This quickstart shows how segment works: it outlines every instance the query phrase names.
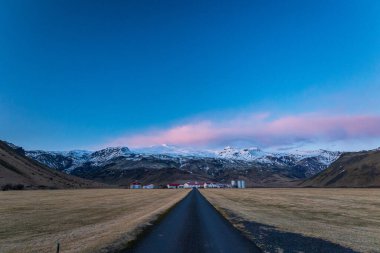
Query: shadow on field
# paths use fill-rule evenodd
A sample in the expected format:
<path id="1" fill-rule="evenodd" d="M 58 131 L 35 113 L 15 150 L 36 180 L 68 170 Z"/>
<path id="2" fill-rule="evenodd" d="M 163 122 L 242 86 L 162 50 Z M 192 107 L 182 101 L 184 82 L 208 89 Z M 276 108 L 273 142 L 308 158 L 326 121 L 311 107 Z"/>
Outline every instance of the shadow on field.
<path id="1" fill-rule="evenodd" d="M 272 226 L 258 223 L 254 222 L 243 221 L 242 223 L 247 231 L 251 234 L 255 243 L 265 252 L 297 252 L 318 253 L 323 252 L 346 253 L 356 253 L 357 251 L 342 246 L 322 239 L 304 236 L 300 234 L 288 232 L 284 232 L 279 230 Z"/>

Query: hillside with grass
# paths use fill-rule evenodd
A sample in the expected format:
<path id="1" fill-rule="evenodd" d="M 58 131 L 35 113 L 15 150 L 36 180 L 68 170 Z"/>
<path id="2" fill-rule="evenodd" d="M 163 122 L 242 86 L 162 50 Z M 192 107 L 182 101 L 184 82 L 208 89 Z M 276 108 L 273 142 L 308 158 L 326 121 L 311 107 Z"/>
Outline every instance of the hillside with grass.
<path id="1" fill-rule="evenodd" d="M 76 188 L 85 188 L 104 187 L 104 184 L 97 183 L 66 174 L 60 172 L 49 168 L 25 156 L 22 148 L 15 148 L 6 142 L 0 141 L 0 189 L 5 190 L 41 189 L 53 189 Z"/>
<path id="2" fill-rule="evenodd" d="M 306 187 L 380 187 L 380 150 L 373 150 L 367 151 L 345 153 L 325 170 L 309 179 L 306 180 L 300 185 Z"/>

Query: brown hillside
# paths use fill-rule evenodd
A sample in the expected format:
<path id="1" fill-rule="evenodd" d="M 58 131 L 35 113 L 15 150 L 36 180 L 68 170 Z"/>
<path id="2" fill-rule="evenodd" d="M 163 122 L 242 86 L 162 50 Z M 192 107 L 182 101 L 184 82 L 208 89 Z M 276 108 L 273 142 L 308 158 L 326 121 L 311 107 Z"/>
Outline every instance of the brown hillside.
<path id="1" fill-rule="evenodd" d="M 380 150 L 373 150 L 371 151 L 363 151 L 359 152 L 345 153 L 325 170 L 309 179 L 306 180 L 300 185 L 306 187 L 380 187 Z"/>
<path id="2" fill-rule="evenodd" d="M 23 155 L 22 149 L 13 149 L 4 142 L 0 140 L 0 189 L 8 188 L 11 189 L 38 189 L 38 188 L 42 189 L 46 188 L 50 189 L 73 188 L 82 188 L 101 187 L 102 185 L 91 181 L 82 179 L 59 172 L 46 167 L 33 160 L 28 158 Z"/>

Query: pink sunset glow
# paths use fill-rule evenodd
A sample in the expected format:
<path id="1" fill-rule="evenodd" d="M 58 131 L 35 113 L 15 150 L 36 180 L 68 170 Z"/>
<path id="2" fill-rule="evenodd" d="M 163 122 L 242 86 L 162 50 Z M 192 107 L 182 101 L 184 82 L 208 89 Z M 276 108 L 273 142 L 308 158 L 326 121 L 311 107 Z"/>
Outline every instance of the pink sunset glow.
<path id="1" fill-rule="evenodd" d="M 166 129 L 147 131 L 131 135 L 123 136 L 112 141 L 107 145 L 120 146 L 125 145 L 133 147 L 140 147 L 164 144 L 188 146 L 203 146 L 223 144 L 227 144 L 233 141 L 247 141 L 262 146 L 266 146 L 287 144 L 291 144 L 300 140 L 323 141 L 350 140 L 364 138 L 380 137 L 380 117 L 367 115 L 337 115 L 315 114 L 307 114 L 291 116 L 286 116 L 274 118 L 267 114 L 252 114 L 248 116 L 231 118 L 223 121 L 200 120 L 180 125 L 176 125 Z"/>

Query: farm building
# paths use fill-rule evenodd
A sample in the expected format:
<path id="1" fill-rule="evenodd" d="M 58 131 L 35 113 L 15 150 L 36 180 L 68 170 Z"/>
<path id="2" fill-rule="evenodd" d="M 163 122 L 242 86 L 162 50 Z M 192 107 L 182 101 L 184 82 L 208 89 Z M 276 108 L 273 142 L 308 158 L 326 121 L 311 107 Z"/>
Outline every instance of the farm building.
<path id="1" fill-rule="evenodd" d="M 231 185 L 229 184 L 220 183 L 210 182 L 200 182 L 194 181 L 196 182 L 187 182 L 183 184 L 174 183 L 170 183 L 166 185 L 166 188 L 170 189 L 183 188 L 188 188 L 186 189 L 193 188 L 231 188 Z"/>
<path id="2" fill-rule="evenodd" d="M 155 185 L 154 184 L 148 184 L 150 185 L 145 185 L 144 184 L 143 189 L 154 189 L 155 187 Z"/>
<path id="3" fill-rule="evenodd" d="M 219 188 L 218 185 L 218 184 L 211 182 L 205 182 L 203 188 Z"/>
<path id="4" fill-rule="evenodd" d="M 184 184 L 184 188 L 204 188 L 204 183 L 196 182 L 187 182 Z"/>
<path id="5" fill-rule="evenodd" d="M 130 185 L 130 189 L 141 189 L 142 188 L 142 184 L 138 182 L 132 182 Z"/>
<path id="6" fill-rule="evenodd" d="M 167 188 L 170 189 L 174 189 L 179 188 L 180 184 L 176 183 L 169 183 L 168 185 L 167 183 Z"/>
<path id="7" fill-rule="evenodd" d="M 217 183 L 211 182 L 208 182 L 204 183 L 204 188 L 230 188 L 231 186 L 227 184 Z"/>
<path id="8" fill-rule="evenodd" d="M 225 184 L 214 183 L 212 182 L 207 182 L 206 184 L 205 182 L 203 188 L 226 188 Z"/>
<path id="9" fill-rule="evenodd" d="M 231 183 L 232 188 L 245 188 L 245 181 L 243 180 L 232 180 Z"/>

